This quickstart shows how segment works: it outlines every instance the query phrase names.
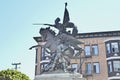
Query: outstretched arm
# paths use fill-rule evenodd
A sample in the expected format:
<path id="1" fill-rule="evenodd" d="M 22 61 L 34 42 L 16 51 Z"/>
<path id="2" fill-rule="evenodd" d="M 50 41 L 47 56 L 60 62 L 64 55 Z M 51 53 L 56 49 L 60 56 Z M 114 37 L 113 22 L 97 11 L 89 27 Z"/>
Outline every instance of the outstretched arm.
<path id="1" fill-rule="evenodd" d="M 52 26 L 54 27 L 56 25 L 50 24 L 45 24 L 35 23 L 32 25 L 41 25 Z"/>
<path id="2" fill-rule="evenodd" d="M 45 25 L 54 27 L 56 25 L 48 24 L 42 24 Z"/>

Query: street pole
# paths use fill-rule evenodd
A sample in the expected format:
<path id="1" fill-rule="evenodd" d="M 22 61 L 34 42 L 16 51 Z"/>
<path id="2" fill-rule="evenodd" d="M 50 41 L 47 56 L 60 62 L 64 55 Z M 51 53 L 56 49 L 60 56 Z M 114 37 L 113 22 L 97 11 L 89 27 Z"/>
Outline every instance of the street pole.
<path id="1" fill-rule="evenodd" d="M 13 69 L 17 70 L 18 69 L 18 65 L 21 65 L 21 63 L 12 63 L 13 67 L 14 66 L 16 67 Z"/>

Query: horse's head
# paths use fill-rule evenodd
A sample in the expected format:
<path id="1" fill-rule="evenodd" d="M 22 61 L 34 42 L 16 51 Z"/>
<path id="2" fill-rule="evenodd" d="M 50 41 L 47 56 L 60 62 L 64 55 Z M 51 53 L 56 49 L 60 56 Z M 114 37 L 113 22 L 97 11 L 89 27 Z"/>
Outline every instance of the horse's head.
<path id="1" fill-rule="evenodd" d="M 54 37 L 55 37 L 55 32 L 54 31 L 50 29 L 50 27 L 46 28 L 41 28 L 39 32 L 41 34 L 43 41 L 46 41 Z"/>

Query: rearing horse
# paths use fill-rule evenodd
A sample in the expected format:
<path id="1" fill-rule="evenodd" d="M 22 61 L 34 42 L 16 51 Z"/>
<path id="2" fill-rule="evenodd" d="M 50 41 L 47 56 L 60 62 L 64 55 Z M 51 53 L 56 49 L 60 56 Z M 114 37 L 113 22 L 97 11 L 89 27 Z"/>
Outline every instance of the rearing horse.
<path id="1" fill-rule="evenodd" d="M 56 67 L 58 63 L 62 63 L 62 69 L 66 72 L 68 67 L 70 64 L 70 57 L 72 57 L 72 56 L 74 52 L 74 51 L 71 47 L 75 48 L 73 49 L 81 50 L 82 48 L 77 45 L 82 43 L 82 42 L 74 38 L 73 36 L 65 34 L 66 33 L 60 33 L 62 34 L 55 35 L 55 32 L 48 27 L 49 28 L 41 28 L 39 33 L 40 33 L 43 40 L 44 41 L 46 42 L 44 46 L 42 47 L 47 48 L 49 49 L 51 53 L 55 54 L 53 63 L 51 65 L 47 66 L 46 70 L 54 70 Z"/>

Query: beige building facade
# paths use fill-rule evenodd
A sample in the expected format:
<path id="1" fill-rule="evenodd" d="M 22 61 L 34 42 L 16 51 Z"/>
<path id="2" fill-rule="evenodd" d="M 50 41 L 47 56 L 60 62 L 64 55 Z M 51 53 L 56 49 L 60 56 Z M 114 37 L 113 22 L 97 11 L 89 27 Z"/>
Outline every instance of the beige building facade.
<path id="1" fill-rule="evenodd" d="M 71 59 L 71 64 L 73 68 L 76 68 L 75 71 L 76 72 L 82 73 L 84 77 L 88 80 L 120 80 L 120 31 L 107 31 L 103 32 L 98 32 L 84 33 L 80 33 L 76 35 L 76 37 L 79 41 L 80 39 L 84 44 L 79 45 L 85 50 L 80 54 L 82 55 L 79 56 L 75 54 L 78 51 L 74 51 L 74 54 L 72 58 Z M 40 47 L 35 47 L 36 51 L 35 69 L 35 76 L 38 75 L 40 75 L 41 70 L 46 66 L 49 61 L 48 55 L 47 52 L 45 52 L 44 48 Z M 44 43 L 41 38 L 42 37 L 34 37 L 34 40 L 38 43 L 36 44 L 44 45 Z"/>

